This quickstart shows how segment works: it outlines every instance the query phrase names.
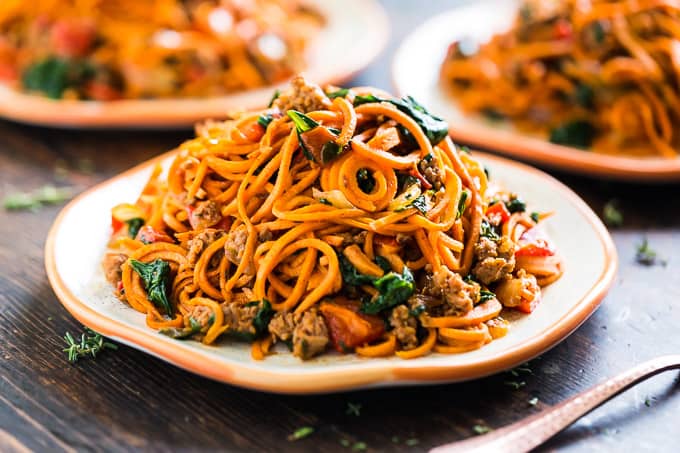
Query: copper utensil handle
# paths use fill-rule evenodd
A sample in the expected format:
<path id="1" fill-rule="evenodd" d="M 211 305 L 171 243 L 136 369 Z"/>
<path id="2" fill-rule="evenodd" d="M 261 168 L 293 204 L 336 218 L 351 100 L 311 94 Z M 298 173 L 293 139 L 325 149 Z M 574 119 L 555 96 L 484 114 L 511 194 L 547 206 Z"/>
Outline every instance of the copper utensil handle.
<path id="1" fill-rule="evenodd" d="M 430 453 L 453 453 L 464 452 L 468 453 L 499 452 L 509 453 L 520 452 L 526 452 L 537 447 L 591 411 L 615 396 L 642 381 L 659 373 L 673 369 L 680 369 L 680 355 L 669 355 L 659 357 L 634 367 L 587 390 L 561 403 L 505 427 L 483 435 L 444 445 L 434 448 Z"/>

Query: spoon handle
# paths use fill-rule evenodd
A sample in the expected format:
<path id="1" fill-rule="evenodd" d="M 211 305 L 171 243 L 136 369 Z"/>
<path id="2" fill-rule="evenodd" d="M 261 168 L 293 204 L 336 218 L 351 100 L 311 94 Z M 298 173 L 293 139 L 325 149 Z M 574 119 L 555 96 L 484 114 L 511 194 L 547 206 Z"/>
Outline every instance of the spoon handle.
<path id="1" fill-rule="evenodd" d="M 640 382 L 659 373 L 673 369 L 680 369 L 680 355 L 666 355 L 647 361 L 628 370 L 558 404 L 503 428 L 493 431 L 481 436 L 474 437 L 461 441 L 443 445 L 433 449 L 430 453 L 453 453 L 464 452 L 468 453 L 497 452 L 501 451 L 508 453 L 529 451 L 542 444 L 580 418 L 615 396 Z"/>

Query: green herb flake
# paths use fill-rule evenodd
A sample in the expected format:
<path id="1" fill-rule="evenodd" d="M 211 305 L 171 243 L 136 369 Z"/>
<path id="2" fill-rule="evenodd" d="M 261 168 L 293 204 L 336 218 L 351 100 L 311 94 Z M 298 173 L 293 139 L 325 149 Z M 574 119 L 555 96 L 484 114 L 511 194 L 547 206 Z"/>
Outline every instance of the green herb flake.
<path id="1" fill-rule="evenodd" d="M 482 435 L 492 431 L 492 429 L 486 426 L 482 425 L 474 425 L 472 428 L 476 435 Z"/>
<path id="2" fill-rule="evenodd" d="M 532 212 L 530 215 L 530 217 L 535 223 L 539 223 L 540 221 L 540 217 L 541 217 L 540 213 L 536 212 Z"/>
<path id="3" fill-rule="evenodd" d="M 309 436 L 314 433 L 314 428 L 312 427 L 306 426 L 298 429 L 288 436 L 288 440 L 291 441 L 295 441 L 303 439 Z"/>
<path id="4" fill-rule="evenodd" d="M 499 240 L 500 236 L 493 225 L 492 225 L 485 219 L 481 221 L 480 234 L 481 236 L 492 240 Z"/>
<path id="5" fill-rule="evenodd" d="M 293 122 L 296 128 L 297 133 L 300 134 L 311 130 L 319 126 L 317 122 L 305 114 L 295 110 L 288 110 L 287 114 Z"/>
<path id="6" fill-rule="evenodd" d="M 349 88 L 342 88 L 332 92 L 326 93 L 326 96 L 330 99 L 332 99 L 340 97 L 346 97 L 349 92 Z"/>
<path id="7" fill-rule="evenodd" d="M 580 106 L 584 108 L 589 109 L 593 107 L 594 103 L 594 93 L 593 89 L 589 86 L 584 84 L 578 84 L 575 89 L 573 96 L 574 102 Z"/>
<path id="8" fill-rule="evenodd" d="M 611 200 L 604 204 L 603 211 L 603 219 L 606 224 L 611 227 L 618 227 L 622 226 L 624 221 L 624 217 L 622 211 L 618 207 L 618 202 L 615 200 Z"/>
<path id="9" fill-rule="evenodd" d="M 346 415 L 353 415 L 358 417 L 361 415 L 360 413 L 362 406 L 362 404 L 348 402 L 347 404 Z"/>
<path id="10" fill-rule="evenodd" d="M 338 144 L 332 141 L 329 141 L 322 146 L 321 153 L 321 163 L 325 164 L 329 163 L 338 157 L 343 152 L 343 148 Z"/>
<path id="11" fill-rule="evenodd" d="M 496 298 L 496 294 L 495 293 L 488 290 L 481 290 L 480 293 L 479 303 L 485 302 Z"/>
<path id="12" fill-rule="evenodd" d="M 118 348 L 116 344 L 109 342 L 100 334 L 86 327 L 85 333 L 81 334 L 80 339 L 76 340 L 70 332 L 66 332 L 64 338 L 67 347 L 62 350 L 67 353 L 69 362 L 73 363 L 77 362 L 80 358 L 89 357 L 96 358 L 97 354 L 106 349 L 116 350 Z"/>
<path id="13" fill-rule="evenodd" d="M 163 309 L 168 316 L 173 316 L 173 308 L 167 297 L 167 289 L 170 277 L 170 265 L 165 261 L 161 259 L 157 259 L 149 263 L 146 263 L 132 259 L 128 263 L 142 280 L 149 300 L 159 307 Z"/>
<path id="14" fill-rule="evenodd" d="M 536 406 L 537 405 L 539 400 L 538 397 L 532 397 L 532 398 L 528 400 L 528 404 L 532 406 Z"/>
<path id="15" fill-rule="evenodd" d="M 357 171 L 356 175 L 357 181 L 359 187 L 364 193 L 369 194 L 374 190 L 376 183 L 375 179 L 372 174 L 368 169 L 362 168 Z"/>
<path id="16" fill-rule="evenodd" d="M 322 204 L 323 204 L 327 205 L 332 206 L 332 203 L 328 200 L 325 198 L 320 198 L 318 201 Z"/>
<path id="17" fill-rule="evenodd" d="M 350 447 L 351 443 L 348 439 L 344 439 L 344 438 L 339 441 L 342 446 L 346 448 Z"/>
<path id="18" fill-rule="evenodd" d="M 419 439 L 415 438 L 411 438 L 404 441 L 405 445 L 410 447 L 415 446 L 419 444 Z"/>
<path id="19" fill-rule="evenodd" d="M 392 443 L 397 444 L 400 442 L 400 438 L 397 436 L 393 436 L 391 439 Z"/>
<path id="20" fill-rule="evenodd" d="M 51 205 L 61 203 L 72 198 L 74 194 L 74 190 L 69 187 L 62 187 L 58 188 L 51 185 L 46 185 L 32 192 L 18 192 L 9 194 L 4 197 L 2 202 L 5 210 L 31 210 L 36 211 L 45 205 Z"/>
<path id="21" fill-rule="evenodd" d="M 646 407 L 651 407 L 651 401 L 649 397 L 645 398 L 645 399 L 644 403 Z"/>

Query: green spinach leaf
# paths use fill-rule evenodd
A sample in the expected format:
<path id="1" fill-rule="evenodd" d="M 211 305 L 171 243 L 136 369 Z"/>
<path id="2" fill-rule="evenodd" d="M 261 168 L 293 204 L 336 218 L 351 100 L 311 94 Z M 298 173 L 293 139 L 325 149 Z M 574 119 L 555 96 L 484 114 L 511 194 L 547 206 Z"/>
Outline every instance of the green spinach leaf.
<path id="1" fill-rule="evenodd" d="M 372 285 L 381 293 L 375 299 L 367 303 L 362 304 L 361 311 L 368 314 L 375 314 L 405 302 L 415 292 L 415 282 L 412 273 L 405 265 L 401 275 L 391 272 L 375 280 Z"/>
<path id="2" fill-rule="evenodd" d="M 596 134 L 596 130 L 594 126 L 587 121 L 581 120 L 574 120 L 576 121 L 567 122 L 553 129 L 550 134 L 550 142 L 557 144 L 571 146 L 584 149 L 590 146 Z"/>
<path id="3" fill-rule="evenodd" d="M 157 259 L 149 263 L 134 260 L 130 260 L 130 265 L 135 272 L 139 275 L 143 282 L 149 300 L 159 307 L 163 309 L 168 316 L 173 316 L 173 308 L 167 297 L 167 289 L 170 277 L 170 266 L 165 260 Z"/>
<path id="4" fill-rule="evenodd" d="M 125 222 L 128 226 L 128 236 L 134 239 L 137 235 L 140 229 L 144 224 L 144 219 L 140 218 L 133 218 L 126 221 Z"/>

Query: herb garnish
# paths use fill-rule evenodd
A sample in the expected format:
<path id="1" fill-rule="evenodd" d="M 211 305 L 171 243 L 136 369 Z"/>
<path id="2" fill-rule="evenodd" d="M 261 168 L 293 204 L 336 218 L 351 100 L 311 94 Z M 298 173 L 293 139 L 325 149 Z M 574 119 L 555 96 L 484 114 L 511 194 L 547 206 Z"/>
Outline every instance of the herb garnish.
<path id="1" fill-rule="evenodd" d="M 132 259 L 128 262 L 132 268 L 140 277 L 144 284 L 148 299 L 156 305 L 162 308 L 168 316 L 173 316 L 173 308 L 167 297 L 167 288 L 170 277 L 170 265 L 165 261 L 161 259 L 157 259 L 149 263 L 146 263 Z"/>
<path id="2" fill-rule="evenodd" d="M 24 72 L 22 78 L 22 83 L 25 88 L 30 91 L 38 91 L 43 93 L 48 97 L 54 99 L 58 99 L 62 97 L 64 92 L 69 88 L 81 85 L 85 81 L 91 79 L 95 73 L 94 67 L 89 63 L 82 61 L 69 60 L 56 57 L 48 57 L 45 59 L 37 62 L 28 67 Z"/>
<path id="3" fill-rule="evenodd" d="M 363 404 L 347 402 L 347 408 L 345 413 L 348 415 L 360 416 L 360 412 Z"/>
<path id="4" fill-rule="evenodd" d="M 376 183 L 375 179 L 370 171 L 364 168 L 362 168 L 357 171 L 356 178 L 357 176 L 357 182 L 359 187 L 364 193 L 369 194 L 374 190 Z"/>
<path id="5" fill-rule="evenodd" d="M 184 339 L 189 337 L 200 331 L 202 326 L 195 318 L 189 317 L 190 326 L 182 328 L 163 328 L 159 330 L 159 333 L 170 337 L 176 339 Z M 214 320 L 208 323 L 212 324 Z"/>
<path id="6" fill-rule="evenodd" d="M 480 236 L 493 240 L 499 240 L 500 237 L 494 226 L 493 226 L 485 219 L 481 221 L 480 232 Z"/>
<path id="7" fill-rule="evenodd" d="M 306 426 L 298 429 L 293 432 L 292 434 L 288 436 L 288 440 L 291 441 L 296 441 L 305 438 L 309 436 L 314 432 L 314 428 L 312 427 Z"/>
<path id="8" fill-rule="evenodd" d="M 32 192 L 18 192 L 6 195 L 3 199 L 3 205 L 6 210 L 31 210 L 35 211 L 45 205 L 57 204 L 68 200 L 73 197 L 74 193 L 73 189 L 69 187 L 64 187 L 58 188 L 51 185 L 46 185 Z"/>
<path id="9" fill-rule="evenodd" d="M 466 188 L 461 194 L 457 209 L 457 214 L 456 218 L 458 219 L 458 218 L 462 217 L 466 207 L 466 202 L 469 196 L 469 192 Z"/>
<path id="10" fill-rule="evenodd" d="M 666 265 L 666 261 L 658 259 L 656 251 L 649 247 L 649 243 L 647 237 L 644 237 L 643 240 L 637 247 L 635 258 L 636 262 L 643 265 L 648 266 L 652 266 L 658 264 Z"/>
<path id="11" fill-rule="evenodd" d="M 495 293 L 488 290 L 481 290 L 480 292 L 479 303 L 485 302 L 496 298 L 496 294 Z"/>
<path id="12" fill-rule="evenodd" d="M 65 333 L 64 340 L 67 346 L 67 347 L 62 350 L 67 353 L 69 362 L 74 363 L 81 358 L 90 356 L 94 359 L 98 353 L 105 349 L 110 349 L 115 350 L 119 347 L 116 344 L 109 342 L 100 334 L 86 327 L 86 332 L 82 334 L 79 341 L 76 341 L 69 331 Z"/>
<path id="13" fill-rule="evenodd" d="M 415 438 L 410 438 L 405 441 L 405 445 L 411 447 L 419 444 L 419 439 Z"/>
<path id="14" fill-rule="evenodd" d="M 619 208 L 617 200 L 611 200 L 604 204 L 603 211 L 603 219 L 606 224 L 611 227 L 619 227 L 623 225 L 624 219 L 623 214 Z"/>
<path id="15" fill-rule="evenodd" d="M 532 397 L 532 398 L 528 400 L 528 404 L 532 406 L 536 406 L 537 405 L 539 400 L 538 397 Z"/>
<path id="16" fill-rule="evenodd" d="M 367 444 L 364 442 L 358 441 L 360 442 L 355 442 L 352 447 L 352 451 L 363 451 L 367 450 Z"/>
<path id="17" fill-rule="evenodd" d="M 539 223 L 540 219 L 540 213 L 536 212 L 532 212 L 530 215 L 531 219 L 536 223 Z"/>
<path id="18" fill-rule="evenodd" d="M 509 387 L 510 387 L 514 390 L 517 390 L 526 385 L 526 382 L 524 381 L 504 381 L 504 384 Z"/>
<path id="19" fill-rule="evenodd" d="M 515 197 L 506 202 L 505 203 L 506 207 L 510 213 L 522 212 L 526 211 L 526 203 L 521 199 L 517 197 Z"/>

